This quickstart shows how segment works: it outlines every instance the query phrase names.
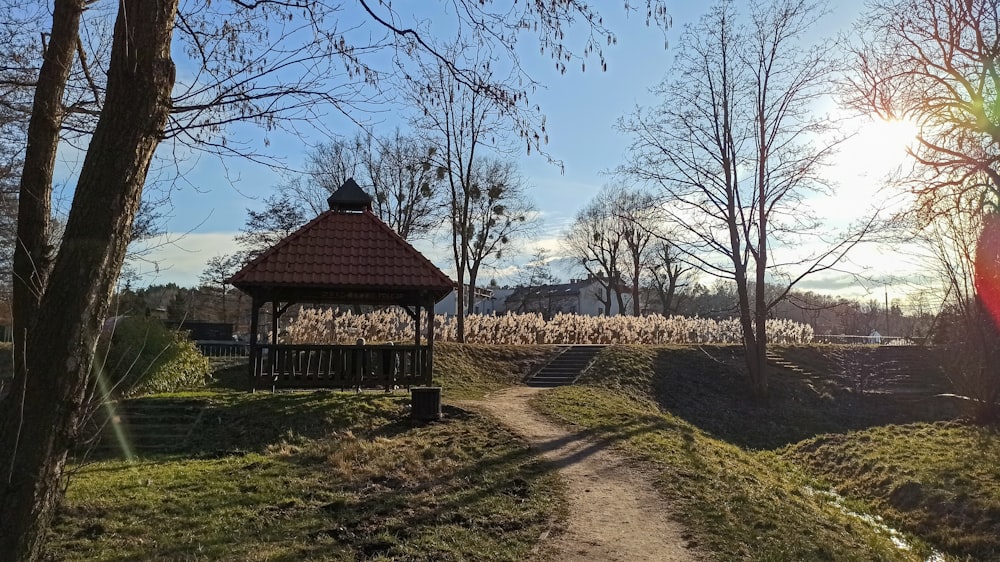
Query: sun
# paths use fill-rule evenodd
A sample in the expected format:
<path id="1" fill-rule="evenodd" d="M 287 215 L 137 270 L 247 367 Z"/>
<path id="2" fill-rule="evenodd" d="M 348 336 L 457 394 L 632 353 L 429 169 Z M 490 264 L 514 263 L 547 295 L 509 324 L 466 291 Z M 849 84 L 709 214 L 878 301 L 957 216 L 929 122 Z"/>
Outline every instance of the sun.
<path id="1" fill-rule="evenodd" d="M 913 121 L 902 119 L 887 119 L 874 118 L 866 121 L 859 126 L 856 134 L 846 141 L 844 150 L 838 160 L 840 164 L 848 167 L 857 173 L 870 177 L 883 176 L 898 168 L 910 159 L 907 151 L 916 145 L 919 128 Z"/>
<path id="2" fill-rule="evenodd" d="M 854 121 L 853 132 L 841 145 L 825 171 L 826 177 L 834 187 L 835 192 L 819 198 L 814 202 L 816 210 L 825 218 L 839 224 L 856 220 L 874 208 L 886 209 L 903 204 L 903 200 L 898 197 L 889 200 L 890 194 L 882 190 L 893 182 L 893 177 L 905 172 L 905 168 L 916 161 L 907 152 L 908 148 L 915 147 L 919 130 L 914 122 L 905 120 L 887 120 L 872 118 Z"/>

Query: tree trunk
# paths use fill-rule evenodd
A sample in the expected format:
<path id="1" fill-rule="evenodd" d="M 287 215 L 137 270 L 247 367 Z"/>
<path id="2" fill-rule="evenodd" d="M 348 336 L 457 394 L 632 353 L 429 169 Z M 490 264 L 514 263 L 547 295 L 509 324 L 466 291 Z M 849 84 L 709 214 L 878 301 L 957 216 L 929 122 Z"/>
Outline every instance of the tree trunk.
<path id="1" fill-rule="evenodd" d="M 676 293 L 679 275 L 680 274 L 674 275 L 668 272 L 668 285 L 666 291 L 666 297 L 663 304 L 664 310 L 664 316 L 672 312 L 674 308 L 674 300 Z"/>
<path id="2" fill-rule="evenodd" d="M 632 285 L 633 297 L 633 316 L 638 317 L 641 315 L 641 308 L 639 300 L 640 292 L 640 280 L 641 268 L 639 264 L 639 257 L 637 253 L 635 256 L 635 266 L 633 270 L 633 281 Z"/>
<path id="3" fill-rule="evenodd" d="M 53 10 L 52 29 L 39 73 L 33 99 L 33 110 L 29 121 L 24 161 L 19 189 L 17 230 L 12 267 L 12 312 L 15 367 L 18 371 L 12 395 L 22 395 L 25 381 L 23 367 L 26 337 L 37 314 L 38 301 L 44 289 L 51 262 L 49 233 L 51 210 L 52 181 L 58 145 L 64 114 L 62 102 L 69 74 L 71 70 L 79 38 L 79 25 L 85 2 L 81 0 L 56 1 Z"/>
<path id="4" fill-rule="evenodd" d="M 759 350 L 759 338 L 755 337 L 753 317 L 748 288 L 748 281 L 745 268 L 738 266 L 736 273 L 736 279 L 741 328 L 743 337 L 743 345 L 751 390 L 757 398 L 763 397 L 759 394 L 760 364 L 757 359 Z"/>
<path id="5" fill-rule="evenodd" d="M 755 283 L 756 289 L 754 308 L 755 338 L 754 355 L 747 360 L 755 362 L 755 368 L 751 369 L 754 394 L 759 398 L 766 398 L 769 390 L 768 369 L 766 356 L 768 341 L 766 327 L 767 309 L 765 289 L 766 253 L 767 252 L 765 234 L 762 233 L 759 248 L 759 253 L 756 264 L 757 270 Z M 767 222 L 762 222 L 760 227 L 763 231 Z"/>
<path id="6" fill-rule="evenodd" d="M 469 275 L 468 288 L 466 316 L 467 315 L 475 313 L 474 309 L 476 300 L 476 287 L 478 271 L 470 271 Z"/>
<path id="7" fill-rule="evenodd" d="M 465 343 L 465 318 L 464 309 L 465 305 L 464 276 L 459 271 L 456 289 L 456 341 L 459 343 Z"/>
<path id="8" fill-rule="evenodd" d="M 755 260 L 755 330 L 756 338 L 755 355 L 752 359 L 756 364 L 756 376 L 753 380 L 755 395 L 759 398 L 766 398 L 768 391 L 768 373 L 766 356 L 767 346 L 766 318 L 768 310 L 765 291 L 766 287 L 766 274 L 768 259 L 768 200 L 767 187 L 769 183 L 767 165 L 770 153 L 769 144 L 762 139 L 768 138 L 766 129 L 767 115 L 763 99 L 768 93 L 765 85 L 763 91 L 758 94 L 758 108 L 757 117 L 759 145 L 758 152 L 758 165 L 756 182 L 757 192 L 758 233 L 757 250 L 753 255 Z"/>
<path id="9" fill-rule="evenodd" d="M 25 373 L 4 418 L 0 441 L 0 466 L 3 478 L 0 493 L 0 560 L 27 561 L 40 559 L 46 531 L 59 498 L 61 477 L 69 448 L 73 445 L 83 403 L 86 397 L 95 346 L 121 266 L 148 167 L 167 120 L 175 71 L 170 56 L 170 43 L 178 0 L 121 0 L 115 26 L 105 103 L 82 167 L 61 248 L 39 303 L 37 316 L 26 340 Z M 52 42 L 57 40 L 55 33 L 74 32 L 54 19 Z M 52 106 L 34 105 L 33 116 L 50 114 Z"/>
<path id="10" fill-rule="evenodd" d="M 609 287 L 614 287 L 615 300 L 619 307 L 618 312 L 619 315 L 627 315 L 627 312 L 623 296 L 621 289 L 622 285 L 620 276 L 613 276 L 609 282 Z"/>

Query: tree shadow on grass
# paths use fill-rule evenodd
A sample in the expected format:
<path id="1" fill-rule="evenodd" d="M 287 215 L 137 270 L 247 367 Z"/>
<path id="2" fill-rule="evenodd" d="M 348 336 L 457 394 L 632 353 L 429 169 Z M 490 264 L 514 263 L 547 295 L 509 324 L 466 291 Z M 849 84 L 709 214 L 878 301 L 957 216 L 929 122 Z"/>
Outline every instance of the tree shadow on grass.
<path id="1" fill-rule="evenodd" d="M 248 492 L 231 497 L 211 497 L 212 484 L 206 482 L 199 491 L 180 488 L 169 499 L 170 505 L 193 505 L 192 509 L 225 512 L 238 505 L 247 526 L 236 534 L 202 529 L 196 545 L 164 538 L 183 534 L 184 521 L 159 523 L 168 529 L 139 529 L 136 536 L 159 537 L 158 560 L 195 556 L 201 547 L 208 552 L 230 552 L 236 558 L 248 548 L 277 549 L 271 560 L 289 560 L 330 557 L 347 559 L 388 558 L 420 560 L 472 559 L 484 552 L 497 552 L 495 559 L 523 559 L 558 514 L 558 485 L 554 472 L 634 436 L 650 432 L 691 433 L 691 428 L 654 415 L 633 417 L 541 443 L 532 448 L 489 417 L 444 404 L 442 421 L 427 423 L 412 421 L 405 406 L 408 396 L 315 392 L 213 396 L 204 417 L 217 416 L 216 426 L 206 422 L 186 453 L 188 459 L 204 459 L 250 451 L 266 451 L 269 445 L 288 441 L 299 445 L 257 460 L 222 464 L 218 470 L 232 471 Z M 360 440 L 374 447 L 423 447 L 415 458 L 422 465 L 401 475 L 389 471 L 359 472 L 360 477 L 343 479 L 333 470 L 327 455 L 309 449 L 313 440 Z M 64 548 L 92 548 L 95 541 L 114 540 L 100 529 L 114 529 L 120 511 L 99 503 L 70 506 L 63 515 L 62 529 L 75 535 L 62 544 Z M 255 500 L 258 485 L 253 478 L 285 478 L 290 484 L 281 499 Z M 186 459 L 183 454 L 142 460 L 131 467 L 155 466 L 176 461 L 180 472 Z M 439 470 L 437 451 L 464 451 L 465 458 Z M 557 449 L 573 444 L 570 454 L 548 462 L 537 454 Z M 264 531 L 256 546 L 245 546 L 246 534 L 260 526 Z M 101 478 L 112 478 L 116 465 L 99 465 L 88 470 L 103 471 Z M 363 466 L 367 461 L 363 456 L 355 460 Z"/>
<path id="2" fill-rule="evenodd" d="M 435 433 L 445 440 L 463 436 L 463 427 L 474 426 L 478 435 L 488 434 L 495 442 L 478 444 L 476 461 L 411 485 L 396 481 L 356 482 L 347 497 L 322 507 L 330 516 L 331 527 L 316 532 L 334 540 L 359 542 L 359 553 L 367 557 L 406 558 L 414 555 L 407 542 L 418 542 L 429 527 L 458 534 L 465 533 L 511 538 L 511 533 L 519 535 L 522 542 L 532 545 L 540 532 L 552 524 L 550 508 L 531 507 L 532 502 L 550 503 L 553 492 L 555 472 L 640 434 L 661 431 L 692 432 L 690 428 L 653 415 L 636 417 L 626 424 L 615 424 L 581 431 L 529 446 L 489 417 L 446 405 L 443 421 L 430 424 L 396 425 L 400 438 L 408 434 Z M 569 454 L 553 459 L 540 458 L 539 454 L 568 448 Z M 426 560 L 439 559 L 444 553 L 425 552 Z M 373 525 L 378 530 L 373 541 Z"/>

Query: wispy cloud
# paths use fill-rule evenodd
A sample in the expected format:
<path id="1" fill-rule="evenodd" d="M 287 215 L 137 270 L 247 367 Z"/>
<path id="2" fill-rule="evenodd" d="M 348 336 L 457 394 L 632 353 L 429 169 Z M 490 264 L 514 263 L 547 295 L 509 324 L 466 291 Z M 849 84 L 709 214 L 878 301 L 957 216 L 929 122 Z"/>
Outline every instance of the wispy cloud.
<path id="1" fill-rule="evenodd" d="M 139 285 L 145 285 L 175 283 L 184 287 L 193 287 L 199 284 L 198 278 L 205 268 L 208 260 L 215 256 L 235 253 L 240 249 L 234 239 L 236 232 L 211 232 L 207 233 L 169 233 L 157 236 L 141 244 L 137 251 L 138 255 L 129 261 L 140 276 Z"/>

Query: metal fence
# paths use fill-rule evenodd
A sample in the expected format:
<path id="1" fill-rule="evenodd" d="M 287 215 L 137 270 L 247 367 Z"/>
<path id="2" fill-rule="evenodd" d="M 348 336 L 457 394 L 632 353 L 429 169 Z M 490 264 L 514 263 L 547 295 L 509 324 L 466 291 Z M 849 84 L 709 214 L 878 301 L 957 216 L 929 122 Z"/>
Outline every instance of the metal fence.
<path id="1" fill-rule="evenodd" d="M 860 345 L 895 346 L 915 346 L 924 345 L 926 337 L 909 337 L 877 335 L 868 336 L 833 334 L 818 335 L 818 334 L 813 336 L 812 343 L 835 344 Z"/>
<path id="2" fill-rule="evenodd" d="M 232 341 L 220 341 L 202 340 L 194 342 L 203 356 L 210 357 L 249 357 L 249 344 L 244 342 Z"/>

